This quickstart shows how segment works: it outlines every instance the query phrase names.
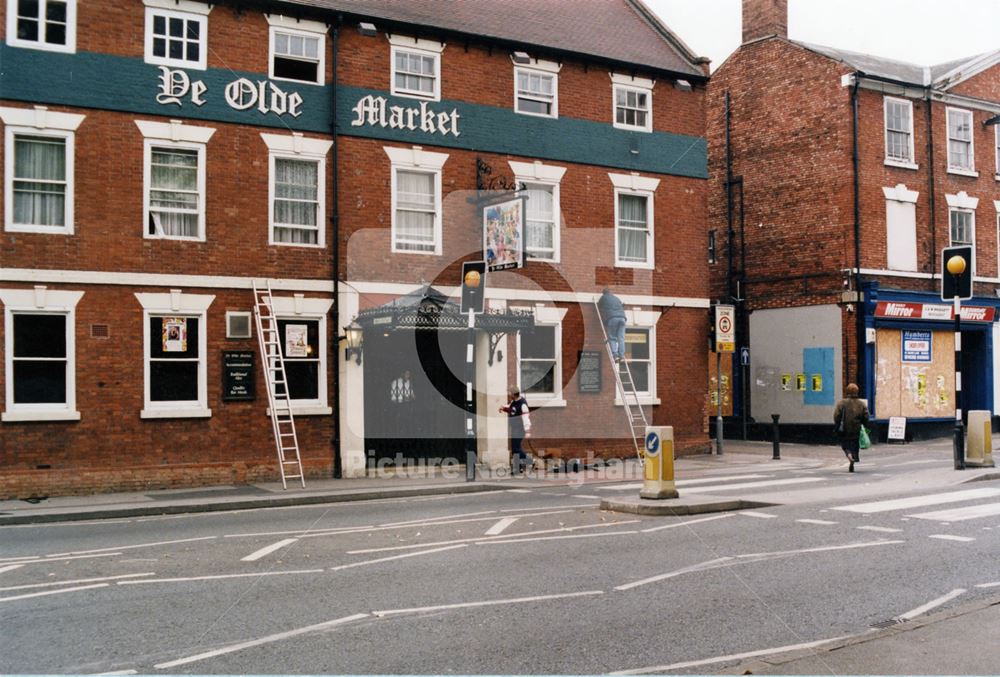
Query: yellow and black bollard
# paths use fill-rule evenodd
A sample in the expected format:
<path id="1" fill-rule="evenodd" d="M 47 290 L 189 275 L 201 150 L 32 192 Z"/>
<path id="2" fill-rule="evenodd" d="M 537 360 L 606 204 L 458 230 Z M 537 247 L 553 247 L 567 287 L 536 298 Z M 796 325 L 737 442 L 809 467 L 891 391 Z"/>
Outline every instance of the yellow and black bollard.
<path id="1" fill-rule="evenodd" d="M 640 498 L 647 499 L 659 499 L 678 498 L 679 494 L 676 489 L 674 479 L 674 459 L 673 426 L 650 426 L 646 428 L 645 442 L 644 485 L 640 492 Z"/>

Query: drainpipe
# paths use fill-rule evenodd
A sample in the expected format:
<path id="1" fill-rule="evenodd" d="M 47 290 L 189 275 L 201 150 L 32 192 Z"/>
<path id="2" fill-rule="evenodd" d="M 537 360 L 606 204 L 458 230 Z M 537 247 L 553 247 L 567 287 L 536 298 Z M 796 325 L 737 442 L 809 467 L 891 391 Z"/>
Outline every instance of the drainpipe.
<path id="1" fill-rule="evenodd" d="M 861 243 L 860 231 L 861 223 L 860 200 L 859 115 L 859 99 L 858 94 L 862 73 L 855 70 L 851 98 L 853 124 L 852 135 L 853 183 L 854 195 L 853 199 L 854 221 L 854 252 L 855 290 L 859 297 L 856 310 L 856 339 L 857 345 L 856 370 L 854 382 L 858 384 L 864 394 L 868 394 L 866 384 L 862 383 L 865 347 L 865 327 L 863 287 L 860 269 L 861 261 L 860 251 Z"/>
<path id="2" fill-rule="evenodd" d="M 342 474 L 340 411 L 341 410 L 340 383 L 340 355 L 339 298 L 340 252 L 338 175 L 338 131 L 337 118 L 338 82 L 339 29 L 344 19 L 339 13 L 335 24 L 329 28 L 332 47 L 332 89 L 331 106 L 332 160 L 331 183 L 332 202 L 331 219 L 333 234 L 332 238 L 333 280 L 333 313 L 335 320 L 334 330 L 330 334 L 333 344 L 332 354 L 334 358 L 333 381 L 333 413 L 335 424 L 333 443 L 333 478 L 340 478 Z"/>
<path id="3" fill-rule="evenodd" d="M 931 240 L 930 263 L 930 271 L 933 277 L 936 271 L 937 254 L 936 237 L 935 179 L 934 168 L 933 139 L 932 108 L 931 91 L 928 87 L 925 91 L 927 132 L 928 136 L 927 149 L 928 178 L 929 186 L 929 218 Z"/>

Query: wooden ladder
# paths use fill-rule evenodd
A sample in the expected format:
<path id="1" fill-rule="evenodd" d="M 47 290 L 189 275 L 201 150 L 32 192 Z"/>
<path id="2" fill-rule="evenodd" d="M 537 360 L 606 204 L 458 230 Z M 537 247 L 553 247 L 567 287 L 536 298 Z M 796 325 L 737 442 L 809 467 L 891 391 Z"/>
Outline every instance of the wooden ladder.
<path id="1" fill-rule="evenodd" d="M 645 439 L 646 429 L 648 422 L 638 396 L 628 362 L 625 358 L 616 364 L 604 321 L 601 316 L 597 300 L 595 298 L 594 305 L 604 340 L 604 345 L 614 374 L 618 394 L 623 404 L 637 457 L 641 463 L 644 459 Z"/>
<path id="2" fill-rule="evenodd" d="M 273 432 L 283 488 L 287 489 L 287 479 L 299 479 L 304 489 L 305 482 L 296 430 L 290 401 L 278 326 L 273 309 L 271 283 L 266 280 L 264 289 L 259 289 L 256 280 L 251 280 L 254 297 L 254 315 L 261 356 Z"/>

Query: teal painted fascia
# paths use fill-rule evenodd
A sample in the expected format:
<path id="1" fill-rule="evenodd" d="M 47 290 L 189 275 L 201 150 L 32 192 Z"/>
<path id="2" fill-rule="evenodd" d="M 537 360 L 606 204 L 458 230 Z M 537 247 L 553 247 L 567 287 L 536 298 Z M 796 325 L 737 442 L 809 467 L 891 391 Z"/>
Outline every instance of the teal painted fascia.
<path id="1" fill-rule="evenodd" d="M 594 165 L 630 171 L 675 175 L 707 179 L 707 143 L 705 138 L 664 132 L 635 132 L 614 128 L 611 124 L 566 117 L 552 119 L 515 113 L 512 109 L 488 106 L 453 100 L 426 103 L 425 109 L 441 114 L 457 113 L 459 135 L 452 133 L 451 125 L 446 125 L 447 133 L 433 133 L 417 130 L 393 128 L 379 124 L 359 124 L 358 102 L 368 96 L 384 99 L 386 108 L 396 107 L 404 110 L 420 108 L 421 102 L 416 99 L 392 96 L 387 92 L 340 85 L 338 89 L 337 116 L 339 134 L 428 146 L 438 146 L 556 161 Z"/>
<path id="2" fill-rule="evenodd" d="M 47 105 L 57 105 L 245 125 L 330 134 L 332 85 L 317 86 L 268 79 L 266 75 L 221 69 L 183 70 L 193 87 L 178 103 L 158 103 L 157 96 L 163 93 L 161 68 L 140 59 L 88 52 L 69 54 L 12 47 L 0 42 L 0 99 Z M 386 107 L 417 108 L 422 102 L 410 98 L 396 97 L 384 91 L 339 86 L 337 108 L 338 134 L 417 145 L 436 146 L 561 162 L 593 165 L 622 170 L 707 179 L 707 142 L 703 137 L 655 131 L 648 133 L 615 129 L 611 124 L 567 117 L 551 119 L 515 113 L 512 109 L 448 100 L 427 103 L 426 108 L 438 114 L 457 115 L 459 133 L 437 133 L 370 124 L 352 125 L 357 118 L 354 110 L 360 100 L 367 96 L 384 99 Z M 268 88 L 273 85 L 289 96 L 296 92 L 302 100 L 300 116 L 279 115 L 254 108 L 238 111 L 226 102 L 225 87 L 241 78 Z M 192 100 L 196 81 L 202 84 L 201 106 Z"/>

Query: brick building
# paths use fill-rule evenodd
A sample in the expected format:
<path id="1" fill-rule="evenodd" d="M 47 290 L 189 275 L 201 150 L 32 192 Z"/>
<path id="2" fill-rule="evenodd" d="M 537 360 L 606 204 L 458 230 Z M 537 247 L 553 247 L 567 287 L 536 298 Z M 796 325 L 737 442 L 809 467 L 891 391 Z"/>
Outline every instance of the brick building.
<path id="1" fill-rule="evenodd" d="M 709 94 L 710 229 L 718 234 L 719 256 L 712 273 L 714 296 L 733 299 L 738 309 L 739 343 L 749 348 L 749 364 L 733 371 L 738 403 L 731 420 L 771 425 L 771 414 L 779 414 L 791 434 L 828 433 L 833 407 L 848 382 L 856 381 L 882 424 L 891 416 L 907 417 L 910 434 L 940 432 L 953 424 L 955 412 L 954 336 L 951 303 L 940 300 L 941 248 L 965 244 L 974 247 L 974 298 L 964 302 L 962 331 L 963 409 L 1000 411 L 1000 361 L 998 355 L 998 229 L 1000 221 L 1000 50 L 929 68 L 788 39 L 786 0 L 743 0 L 743 45 L 713 73 Z"/>
<path id="2" fill-rule="evenodd" d="M 497 467 L 508 461 L 506 421 L 497 411 L 508 385 L 520 385 L 534 408 L 536 446 L 563 455 L 625 456 L 632 452 L 607 357 L 581 379 L 577 364 L 604 346 L 591 300 L 607 285 L 629 308 L 628 357 L 654 423 L 674 426 L 680 452 L 707 447 L 703 393 L 708 286 L 704 255 L 707 170 L 704 112 L 707 62 L 698 58 L 637 0 L 552 1 L 533 8 L 527 23 L 521 2 L 312 0 L 262 2 L 6 0 L 2 5 L 0 112 L 4 133 L 4 224 L 0 238 L 0 284 L 3 404 L 0 410 L 0 493 L 3 497 L 251 481 L 276 477 L 277 467 L 254 325 L 252 283 L 272 285 L 306 475 L 362 476 L 377 458 L 423 459 L 450 456 L 463 432 L 465 333 L 420 319 L 454 315 L 463 261 L 484 257 L 484 209 L 502 199 L 523 211 L 524 266 L 487 274 L 486 307 L 496 324 L 477 330 L 474 363 L 479 460 Z M 364 332 L 362 351 L 344 351 L 343 328 L 357 321 Z M 256 379 L 233 387 L 234 370 L 249 359 Z M 530 316 L 531 332 L 495 319 Z"/>

